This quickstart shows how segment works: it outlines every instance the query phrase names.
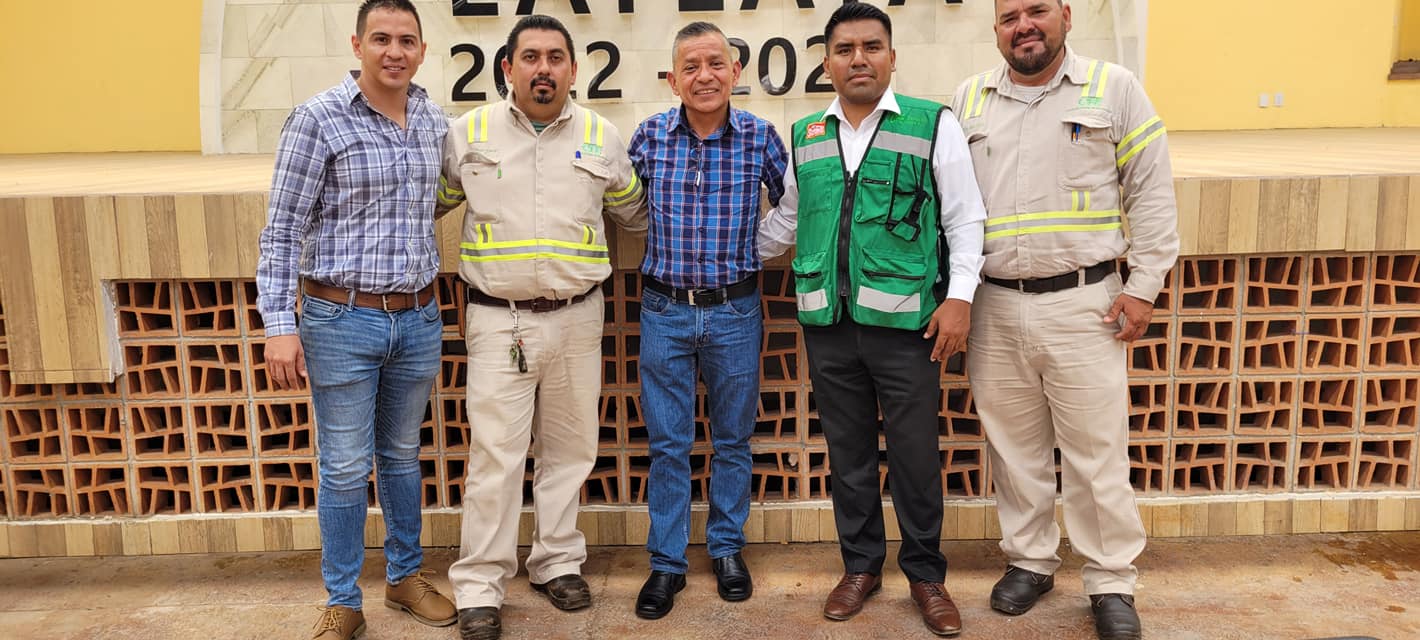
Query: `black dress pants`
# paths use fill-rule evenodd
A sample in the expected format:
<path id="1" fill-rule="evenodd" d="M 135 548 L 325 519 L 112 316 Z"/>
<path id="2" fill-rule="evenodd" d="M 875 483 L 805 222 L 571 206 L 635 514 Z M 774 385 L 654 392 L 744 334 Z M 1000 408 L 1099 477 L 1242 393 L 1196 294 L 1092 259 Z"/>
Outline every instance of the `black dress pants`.
<path id="1" fill-rule="evenodd" d="M 938 449 L 938 415 L 941 398 L 940 364 L 929 360 L 933 341 L 922 338 L 922 332 L 861 325 L 846 316 L 832 327 L 803 327 L 814 396 L 829 449 L 834 513 L 846 573 L 866 572 L 881 576 L 886 550 L 879 479 L 879 432 L 885 434 L 888 482 L 902 538 L 898 562 L 909 581 L 944 582 L 946 563 L 940 543 L 943 502 L 940 455 Z"/>

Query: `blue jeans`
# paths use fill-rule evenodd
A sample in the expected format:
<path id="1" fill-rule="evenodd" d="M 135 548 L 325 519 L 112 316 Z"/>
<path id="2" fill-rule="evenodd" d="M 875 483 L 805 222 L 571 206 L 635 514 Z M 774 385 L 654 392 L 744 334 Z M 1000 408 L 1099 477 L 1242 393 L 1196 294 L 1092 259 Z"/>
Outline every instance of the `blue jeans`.
<path id="1" fill-rule="evenodd" d="M 762 315 L 758 291 L 715 306 L 694 306 L 676 303 L 663 294 L 647 289 L 643 291 L 640 319 L 641 339 L 640 373 L 643 410 L 649 434 L 651 463 L 647 485 L 650 521 L 647 546 L 653 570 L 685 574 L 690 517 L 690 455 L 695 434 L 696 368 L 706 384 L 713 446 L 706 539 L 711 558 L 728 557 L 745 546 L 744 525 L 748 516 L 752 461 L 749 439 L 754 427 L 758 401 Z"/>
<path id="2" fill-rule="evenodd" d="M 386 578 L 392 584 L 417 571 L 422 563 L 419 446 L 419 429 L 440 365 L 442 322 L 435 301 L 421 308 L 392 312 L 334 303 L 309 296 L 304 298 L 299 332 L 305 355 L 316 421 L 319 474 L 317 507 L 322 547 L 322 576 L 329 595 L 327 604 L 361 609 L 363 595 L 356 583 L 364 561 L 364 529 L 367 506 L 366 488 L 374 459 L 378 461 L 378 494 L 388 532 L 384 546 L 387 563 Z"/>

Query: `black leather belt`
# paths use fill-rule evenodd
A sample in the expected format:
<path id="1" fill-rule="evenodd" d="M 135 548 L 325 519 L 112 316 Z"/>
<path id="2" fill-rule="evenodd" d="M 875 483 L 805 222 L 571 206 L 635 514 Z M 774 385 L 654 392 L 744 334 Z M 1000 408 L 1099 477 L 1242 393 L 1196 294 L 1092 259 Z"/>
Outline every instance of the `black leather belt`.
<path id="1" fill-rule="evenodd" d="M 579 294 L 567 299 L 550 299 L 541 297 L 527 300 L 511 301 L 511 305 L 518 309 L 538 313 L 554 311 L 585 300 L 590 294 L 590 292 Z M 467 292 L 468 302 L 487 306 L 510 307 L 510 300 L 499 298 L 484 293 L 476 288 L 468 287 Z"/>
<path id="2" fill-rule="evenodd" d="M 1118 270 L 1115 261 L 1106 261 L 1068 273 L 1052 277 L 1031 279 L 1002 279 L 988 276 L 984 278 L 988 283 L 1026 293 L 1045 293 L 1071 289 L 1080 286 L 1097 283 Z"/>
<path id="3" fill-rule="evenodd" d="M 675 302 L 694 306 L 713 305 L 718 305 L 753 292 L 757 289 L 757 278 L 752 276 L 741 281 L 722 288 L 712 289 L 679 289 L 661 282 L 649 276 L 643 276 L 643 287 L 670 297 Z"/>

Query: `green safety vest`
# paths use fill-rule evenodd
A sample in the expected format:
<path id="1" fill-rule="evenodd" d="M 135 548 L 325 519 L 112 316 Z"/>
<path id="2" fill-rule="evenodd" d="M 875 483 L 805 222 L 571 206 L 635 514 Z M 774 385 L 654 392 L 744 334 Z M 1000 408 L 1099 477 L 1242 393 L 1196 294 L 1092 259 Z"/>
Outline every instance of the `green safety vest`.
<path id="1" fill-rule="evenodd" d="M 884 112 L 856 174 L 848 174 L 842 159 L 837 120 L 820 112 L 795 122 L 792 131 L 794 161 L 799 194 L 796 258 L 793 262 L 799 322 L 813 327 L 836 324 L 845 304 L 852 319 L 860 324 L 911 330 L 921 329 L 928 323 L 940 300 L 934 289 L 945 292 L 947 250 L 939 232 L 939 204 L 931 160 L 938 120 L 947 108 L 937 103 L 898 95 L 900 114 Z"/>

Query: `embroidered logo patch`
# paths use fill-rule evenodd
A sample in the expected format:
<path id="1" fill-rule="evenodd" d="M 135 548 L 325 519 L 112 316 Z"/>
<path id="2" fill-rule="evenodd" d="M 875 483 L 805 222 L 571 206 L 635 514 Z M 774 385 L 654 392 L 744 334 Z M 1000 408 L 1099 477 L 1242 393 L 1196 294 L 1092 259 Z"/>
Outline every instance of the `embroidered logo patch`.
<path id="1" fill-rule="evenodd" d="M 1089 96 L 1083 96 L 1078 100 L 1077 107 L 1097 108 L 1103 105 L 1103 100 L 1101 97 Z"/>
<path id="2" fill-rule="evenodd" d="M 581 151 L 586 154 L 599 156 L 603 155 L 603 149 L 602 145 L 598 145 L 591 143 L 583 143 L 580 148 Z"/>
<path id="3" fill-rule="evenodd" d="M 806 131 L 806 139 L 811 140 L 826 135 L 826 122 L 821 121 L 808 124 Z"/>

